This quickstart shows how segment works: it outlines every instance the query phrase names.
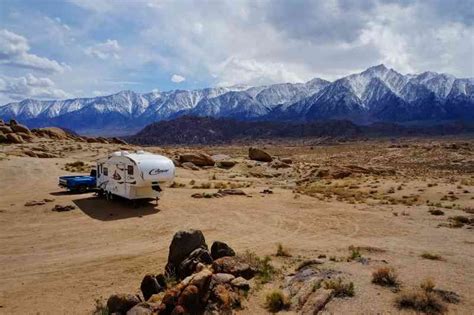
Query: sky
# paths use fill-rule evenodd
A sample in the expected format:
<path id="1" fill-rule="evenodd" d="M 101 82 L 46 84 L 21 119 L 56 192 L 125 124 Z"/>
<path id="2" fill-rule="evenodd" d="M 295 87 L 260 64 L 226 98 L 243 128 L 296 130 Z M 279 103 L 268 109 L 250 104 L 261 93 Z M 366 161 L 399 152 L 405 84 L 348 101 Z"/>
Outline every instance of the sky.
<path id="1" fill-rule="evenodd" d="M 174 89 L 193 89 L 214 86 L 226 86 L 238 84 L 259 85 L 286 82 L 304 82 L 315 77 L 331 80 L 382 63 L 402 73 L 419 73 L 427 70 L 452 74 L 458 77 L 474 77 L 474 0 L 369 0 L 365 1 L 339 0 L 310 1 L 302 0 L 195 0 L 63 0 L 32 0 L 28 1 L 0 0 L 0 104 L 29 98 L 42 99 L 57 99 L 106 95 L 125 90 L 140 92 L 163 91 Z"/>

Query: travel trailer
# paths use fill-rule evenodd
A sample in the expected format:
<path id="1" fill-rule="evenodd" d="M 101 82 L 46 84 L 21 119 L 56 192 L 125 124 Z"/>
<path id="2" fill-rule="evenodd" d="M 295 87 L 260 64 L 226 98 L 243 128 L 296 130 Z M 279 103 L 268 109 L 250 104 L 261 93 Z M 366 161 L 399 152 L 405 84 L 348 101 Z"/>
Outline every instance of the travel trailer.
<path id="1" fill-rule="evenodd" d="M 104 196 L 108 199 L 112 199 L 115 196 L 120 196 L 130 200 L 145 199 L 158 199 L 162 191 L 160 184 L 167 182 L 173 181 L 175 174 L 175 168 L 174 163 L 170 159 L 163 156 L 141 151 L 130 153 L 126 151 L 119 151 L 111 154 L 106 158 L 102 159 L 97 162 L 97 190 L 100 195 Z"/>

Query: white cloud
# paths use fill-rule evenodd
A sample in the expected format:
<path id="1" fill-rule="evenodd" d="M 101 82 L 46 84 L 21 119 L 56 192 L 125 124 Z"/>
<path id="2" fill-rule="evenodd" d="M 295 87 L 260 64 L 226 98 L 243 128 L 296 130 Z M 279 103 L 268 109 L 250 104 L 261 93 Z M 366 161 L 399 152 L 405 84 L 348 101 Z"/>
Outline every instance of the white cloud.
<path id="1" fill-rule="evenodd" d="M 171 78 L 171 81 L 175 83 L 180 83 L 186 80 L 187 79 L 183 76 L 177 74 L 173 74 Z"/>
<path id="2" fill-rule="evenodd" d="M 34 54 L 29 53 L 30 47 L 26 38 L 22 36 L 4 29 L 0 30 L 0 64 L 16 67 L 31 69 L 36 70 L 53 73 L 61 73 L 69 67 L 65 64 L 61 64 L 56 61 L 44 57 L 40 57 Z"/>
<path id="3" fill-rule="evenodd" d="M 93 56 L 102 60 L 105 60 L 111 58 L 119 59 L 120 58 L 118 54 L 120 52 L 121 48 L 117 40 L 115 40 L 107 39 L 105 42 L 96 44 L 87 48 L 85 51 L 85 53 L 91 56 Z"/>
<path id="4" fill-rule="evenodd" d="M 27 98 L 53 99 L 70 97 L 70 95 L 61 89 L 57 88 L 55 84 L 51 79 L 43 77 L 37 77 L 32 74 L 27 74 L 26 76 L 20 77 L 14 77 L 0 76 L 0 94 L 2 94 L 8 98 L 17 100 Z"/>
<path id="5" fill-rule="evenodd" d="M 260 85 L 271 83 L 294 82 L 301 82 L 305 80 L 296 73 L 291 71 L 290 69 L 296 66 L 290 67 L 282 63 L 268 62 L 262 62 L 252 59 L 242 59 L 231 57 L 215 67 L 213 73 L 214 76 L 219 79 L 218 85 L 223 86 L 228 86 L 237 84 Z"/>

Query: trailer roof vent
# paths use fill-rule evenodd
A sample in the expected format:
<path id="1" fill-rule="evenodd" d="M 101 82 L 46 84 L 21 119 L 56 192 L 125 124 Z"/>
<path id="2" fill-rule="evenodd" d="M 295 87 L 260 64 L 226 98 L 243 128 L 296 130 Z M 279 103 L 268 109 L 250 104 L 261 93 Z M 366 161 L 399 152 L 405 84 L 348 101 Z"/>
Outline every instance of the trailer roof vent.
<path id="1" fill-rule="evenodd" d="M 117 152 L 114 152 L 110 155 L 115 156 L 120 156 L 121 154 L 121 152 L 119 151 L 115 151 Z"/>
<path id="2" fill-rule="evenodd" d="M 127 151 L 122 151 L 121 154 L 123 156 L 129 155 L 129 152 Z"/>
<path id="3" fill-rule="evenodd" d="M 139 150 L 135 152 L 137 153 L 135 154 L 145 154 L 145 151 L 141 150 Z"/>

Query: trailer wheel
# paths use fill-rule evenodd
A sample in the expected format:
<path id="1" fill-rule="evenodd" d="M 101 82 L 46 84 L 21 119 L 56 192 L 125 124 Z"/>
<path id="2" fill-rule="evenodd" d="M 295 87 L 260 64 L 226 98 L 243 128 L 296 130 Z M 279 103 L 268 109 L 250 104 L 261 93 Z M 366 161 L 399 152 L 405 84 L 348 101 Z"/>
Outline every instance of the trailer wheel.
<path id="1" fill-rule="evenodd" d="M 87 187 L 82 185 L 78 187 L 77 191 L 80 193 L 85 193 L 87 191 Z"/>

